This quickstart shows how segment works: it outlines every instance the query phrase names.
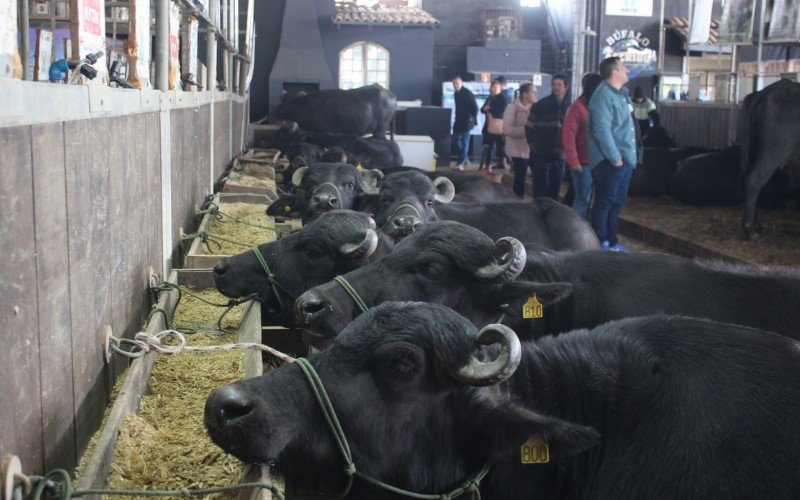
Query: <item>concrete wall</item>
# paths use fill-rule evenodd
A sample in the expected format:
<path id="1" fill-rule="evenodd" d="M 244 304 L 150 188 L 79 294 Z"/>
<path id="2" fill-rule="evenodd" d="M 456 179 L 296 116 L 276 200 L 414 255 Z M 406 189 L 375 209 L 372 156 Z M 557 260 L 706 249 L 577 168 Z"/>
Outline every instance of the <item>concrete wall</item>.
<path id="1" fill-rule="evenodd" d="M 115 379 L 127 366 L 127 361 L 115 358 L 109 366 L 103 363 L 101 340 L 105 324 L 118 336 L 131 337 L 140 327 L 149 309 L 147 286 L 149 267 L 164 277 L 178 246 L 179 227 L 194 231 L 193 212 L 232 157 L 243 145 L 232 140 L 243 136 L 246 100 L 227 93 L 190 93 L 145 91 L 0 80 L 0 151 L 5 173 L 0 189 L 0 250 L 2 254 L 0 290 L 4 305 L 0 320 L 4 343 L 0 353 L 0 455 L 18 454 L 27 473 L 74 467 L 101 421 Z"/>

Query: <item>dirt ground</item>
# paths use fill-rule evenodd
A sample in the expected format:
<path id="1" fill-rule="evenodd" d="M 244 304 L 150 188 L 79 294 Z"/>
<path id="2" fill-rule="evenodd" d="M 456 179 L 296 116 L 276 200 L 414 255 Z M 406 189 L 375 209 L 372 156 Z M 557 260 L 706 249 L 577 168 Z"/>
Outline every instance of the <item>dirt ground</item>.
<path id="1" fill-rule="evenodd" d="M 739 207 L 700 207 L 684 204 L 668 197 L 652 198 L 635 198 L 631 197 L 621 213 L 623 218 L 676 237 L 690 241 L 735 258 L 762 265 L 778 265 L 800 267 L 800 212 L 793 207 L 778 211 L 758 210 L 759 218 L 764 226 L 760 239 L 756 242 L 740 240 L 739 232 L 741 214 Z"/>

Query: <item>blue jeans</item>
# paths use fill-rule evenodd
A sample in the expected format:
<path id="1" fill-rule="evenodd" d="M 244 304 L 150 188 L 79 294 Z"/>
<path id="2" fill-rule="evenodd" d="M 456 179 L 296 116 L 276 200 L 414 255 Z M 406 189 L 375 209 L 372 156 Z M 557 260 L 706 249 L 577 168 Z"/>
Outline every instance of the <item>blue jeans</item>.
<path id="1" fill-rule="evenodd" d="M 582 216 L 587 217 L 588 209 L 590 203 L 593 180 L 591 171 L 588 165 L 583 165 L 581 174 L 571 170 L 570 171 L 573 183 L 574 196 L 573 209 Z"/>
<path id="2" fill-rule="evenodd" d="M 454 132 L 453 135 L 455 142 L 456 149 L 458 161 L 456 162 L 460 165 L 463 165 L 467 162 L 470 144 L 470 131 L 463 132 Z"/>
<path id="3" fill-rule="evenodd" d="M 559 200 L 559 192 L 561 183 L 563 179 L 566 161 L 562 160 L 543 157 L 532 152 L 530 158 L 533 177 L 533 196 L 534 198 L 547 196 L 555 200 Z"/>
<path id="4" fill-rule="evenodd" d="M 591 171 L 595 187 L 595 203 L 592 211 L 591 224 L 600 242 L 607 241 L 611 247 L 618 243 L 617 232 L 618 219 L 627 197 L 628 190 L 633 170 L 632 166 L 625 164 L 619 167 L 614 167 L 609 161 L 605 160 L 596 165 Z"/>
<path id="5" fill-rule="evenodd" d="M 513 187 L 514 192 L 519 198 L 523 198 L 525 193 L 525 181 L 528 168 L 531 166 L 528 158 L 512 157 L 513 172 L 514 176 Z"/>

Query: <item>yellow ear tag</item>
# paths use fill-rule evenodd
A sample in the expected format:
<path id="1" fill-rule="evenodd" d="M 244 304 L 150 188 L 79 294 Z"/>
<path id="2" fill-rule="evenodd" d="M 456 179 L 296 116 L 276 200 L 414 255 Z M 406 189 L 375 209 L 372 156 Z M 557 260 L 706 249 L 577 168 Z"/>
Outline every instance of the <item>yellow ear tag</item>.
<path id="1" fill-rule="evenodd" d="M 287 213 L 291 212 L 292 209 L 290 205 L 285 205 L 284 207 L 284 211 Z"/>
<path id="2" fill-rule="evenodd" d="M 360 171 L 364 169 L 362 165 L 359 163 L 357 163 L 355 167 L 356 169 Z"/>
<path id="3" fill-rule="evenodd" d="M 523 308 L 522 315 L 524 319 L 541 318 L 543 317 L 543 306 L 537 299 L 535 293 L 524 303 Z"/>
<path id="4" fill-rule="evenodd" d="M 549 463 L 549 445 L 543 441 L 539 435 L 531 435 L 528 439 L 521 447 L 521 464 L 540 464 Z"/>

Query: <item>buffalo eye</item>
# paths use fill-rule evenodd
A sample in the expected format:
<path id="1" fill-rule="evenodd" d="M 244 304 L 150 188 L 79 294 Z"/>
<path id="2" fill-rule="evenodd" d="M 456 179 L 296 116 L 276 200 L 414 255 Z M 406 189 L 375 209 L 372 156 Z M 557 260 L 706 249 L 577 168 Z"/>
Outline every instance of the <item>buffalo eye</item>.
<path id="1" fill-rule="evenodd" d="M 398 383 L 402 385 L 417 382 L 424 372 L 424 354 L 416 347 L 410 344 L 400 343 L 380 349 L 375 353 L 380 362 L 381 370 L 384 374 L 384 381 L 389 383 L 392 386 Z"/>
<path id="2" fill-rule="evenodd" d="M 345 187 L 350 190 L 352 190 L 354 188 L 354 184 L 353 182 L 349 182 L 345 184 Z"/>
<path id="3" fill-rule="evenodd" d="M 434 200 L 432 199 L 430 199 L 425 202 L 428 207 L 433 207 L 434 205 Z"/>
<path id="4" fill-rule="evenodd" d="M 441 268 L 436 264 L 429 264 L 424 268 L 423 273 L 429 280 L 435 281 L 441 278 L 442 274 Z"/>

